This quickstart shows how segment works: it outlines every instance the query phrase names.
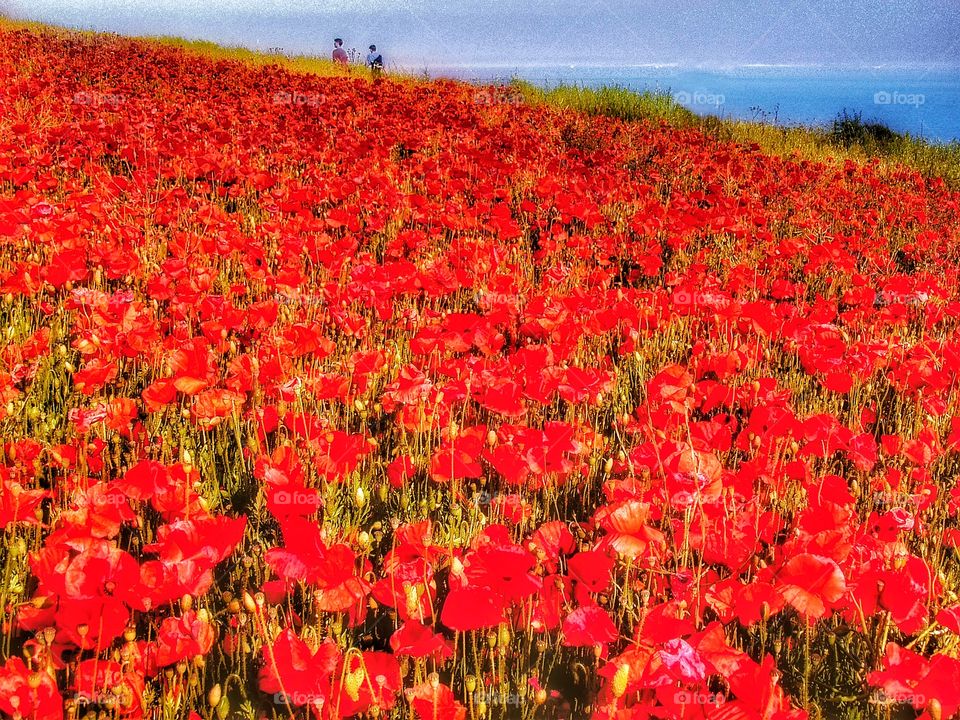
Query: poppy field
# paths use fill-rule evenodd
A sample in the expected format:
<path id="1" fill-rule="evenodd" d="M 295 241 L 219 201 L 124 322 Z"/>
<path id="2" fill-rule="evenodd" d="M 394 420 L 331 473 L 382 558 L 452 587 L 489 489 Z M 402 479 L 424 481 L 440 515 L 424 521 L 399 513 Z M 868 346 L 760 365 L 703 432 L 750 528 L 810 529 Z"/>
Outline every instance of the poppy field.
<path id="1" fill-rule="evenodd" d="M 626 121 L 522 102 L 508 87 L 293 73 L 120 38 L 3 30 L 0 65 L 0 715 L 15 720 L 75 718 L 181 720 L 392 718 L 397 720 L 950 718 L 960 712 L 960 337 L 960 193 L 907 167 L 780 156 L 655 121 Z"/>

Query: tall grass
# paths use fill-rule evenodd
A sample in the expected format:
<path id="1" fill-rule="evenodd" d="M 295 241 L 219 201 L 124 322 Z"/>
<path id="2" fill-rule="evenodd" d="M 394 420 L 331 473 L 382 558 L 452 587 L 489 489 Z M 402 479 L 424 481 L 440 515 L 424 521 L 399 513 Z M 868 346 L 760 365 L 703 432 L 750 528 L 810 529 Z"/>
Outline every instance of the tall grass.
<path id="1" fill-rule="evenodd" d="M 242 47 L 221 45 L 214 42 L 170 36 L 123 36 L 129 39 L 143 41 L 180 49 L 187 53 L 193 54 L 216 60 L 230 60 L 248 63 L 258 66 L 280 65 L 293 71 L 327 76 L 344 75 L 344 70 L 330 59 L 306 55 L 290 55 L 282 53 L 253 50 Z M 67 35 L 90 38 L 97 37 L 109 37 L 111 34 L 88 30 L 65 28 L 12 18 L 0 14 L 0 29 L 15 30 L 23 29 L 38 33 L 45 32 L 60 36 Z M 359 74 L 364 74 L 355 68 Z"/>
<path id="2" fill-rule="evenodd" d="M 520 80 L 513 80 L 512 85 L 530 103 L 551 105 L 595 115 L 611 116 L 626 120 L 664 121 L 677 127 L 695 127 L 718 139 L 757 145 L 765 152 L 778 155 L 799 154 L 802 158 L 820 161 L 852 160 L 860 162 L 877 157 L 886 166 L 902 165 L 914 168 L 929 178 L 939 177 L 952 187 L 960 189 L 960 143 L 933 144 L 922 139 L 898 133 L 879 123 L 864 121 L 860 115 L 842 111 L 830 127 L 791 126 L 697 115 L 678 103 L 667 92 L 639 92 L 621 87 L 586 88 L 573 85 L 562 85 L 544 89 Z"/>
<path id="3" fill-rule="evenodd" d="M 542 88 L 525 81 L 515 79 L 511 83 L 530 104 L 544 104 L 594 115 L 610 116 L 628 120 L 662 120 L 679 127 L 692 126 L 697 123 L 697 116 L 686 108 L 675 102 L 668 93 L 637 92 L 618 86 L 591 88 L 573 85 L 560 85 L 550 88 Z"/>

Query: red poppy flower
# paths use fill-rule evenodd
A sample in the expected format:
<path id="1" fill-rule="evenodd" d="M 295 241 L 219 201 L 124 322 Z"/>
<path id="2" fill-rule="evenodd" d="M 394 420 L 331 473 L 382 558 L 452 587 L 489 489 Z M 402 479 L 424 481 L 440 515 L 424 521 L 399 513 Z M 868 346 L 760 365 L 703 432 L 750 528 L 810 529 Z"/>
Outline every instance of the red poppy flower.
<path id="1" fill-rule="evenodd" d="M 458 702 L 450 688 L 442 683 L 434 683 L 429 681 L 415 686 L 406 691 L 406 696 L 419 720 L 465 720 L 467 715 L 467 708 Z"/>
<path id="2" fill-rule="evenodd" d="M 445 598 L 440 616 L 440 620 L 443 625 L 453 630 L 463 631 L 484 629 L 498 626 L 504 620 L 505 600 L 486 587 L 467 586 L 460 588 L 452 589 Z"/>
<path id="3" fill-rule="evenodd" d="M 805 553 L 791 557 L 777 574 L 777 589 L 786 602 L 795 608 L 807 621 L 816 620 L 829 614 L 831 606 L 839 600 L 846 592 L 846 585 L 843 573 L 834 561 L 820 556 Z"/>
<path id="4" fill-rule="evenodd" d="M 447 640 L 441 635 L 436 633 L 428 626 L 416 621 L 410 620 L 400 626 L 390 639 L 390 647 L 395 654 L 418 658 L 431 657 L 436 662 L 441 662 L 453 656 L 453 649 Z"/>
<path id="5" fill-rule="evenodd" d="M 7 660 L 0 670 L 0 710 L 12 717 L 20 717 L 41 720 L 63 720 L 63 700 L 54 678 L 46 672 L 35 672 L 28 670 L 22 659 L 15 657 Z"/>
<path id="6" fill-rule="evenodd" d="M 579 608 L 570 613 L 563 621 L 562 628 L 564 645 L 575 647 L 603 645 L 616 641 L 619 636 L 619 632 L 607 612 L 598 606 L 592 605 Z"/>

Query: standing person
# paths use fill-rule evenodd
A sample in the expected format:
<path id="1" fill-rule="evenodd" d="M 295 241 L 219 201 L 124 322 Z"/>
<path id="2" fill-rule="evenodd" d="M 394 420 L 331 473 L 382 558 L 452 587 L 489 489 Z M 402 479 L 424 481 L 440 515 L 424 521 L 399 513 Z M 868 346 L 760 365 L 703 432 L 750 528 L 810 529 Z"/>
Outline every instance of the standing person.
<path id="1" fill-rule="evenodd" d="M 370 68 L 373 79 L 378 80 L 383 70 L 384 65 L 382 55 L 377 50 L 376 45 L 369 45 L 369 52 L 366 59 L 366 65 Z"/>
<path id="2" fill-rule="evenodd" d="M 333 41 L 335 46 L 332 55 L 332 59 L 336 64 L 345 68 L 348 64 L 348 57 L 347 53 L 343 48 L 343 41 L 341 38 L 337 38 Z"/>

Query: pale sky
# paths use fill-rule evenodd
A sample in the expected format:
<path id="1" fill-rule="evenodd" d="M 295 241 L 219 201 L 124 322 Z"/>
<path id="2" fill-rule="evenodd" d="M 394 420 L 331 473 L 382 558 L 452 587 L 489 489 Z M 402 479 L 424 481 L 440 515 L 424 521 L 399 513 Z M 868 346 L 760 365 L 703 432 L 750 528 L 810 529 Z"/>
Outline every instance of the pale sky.
<path id="1" fill-rule="evenodd" d="M 347 46 L 361 49 L 375 41 L 389 60 L 409 68 L 463 63 L 542 64 L 611 64 L 678 63 L 684 66 L 726 67 L 755 64 L 816 64 L 849 66 L 960 65 L 960 1 L 905 0 L 901 2 L 857 0 L 715 0 L 530 0 L 521 3 L 502 0 L 255 0 L 0 0 L 0 10 L 12 16 L 71 26 L 137 34 L 177 35 L 261 48 L 280 47 L 289 52 L 327 54 L 332 36 L 343 36 Z"/>

